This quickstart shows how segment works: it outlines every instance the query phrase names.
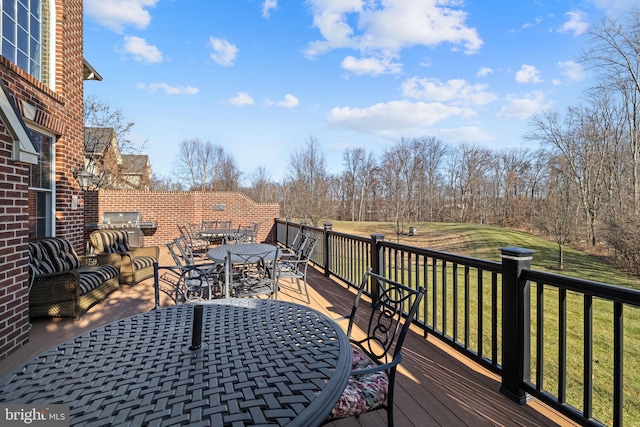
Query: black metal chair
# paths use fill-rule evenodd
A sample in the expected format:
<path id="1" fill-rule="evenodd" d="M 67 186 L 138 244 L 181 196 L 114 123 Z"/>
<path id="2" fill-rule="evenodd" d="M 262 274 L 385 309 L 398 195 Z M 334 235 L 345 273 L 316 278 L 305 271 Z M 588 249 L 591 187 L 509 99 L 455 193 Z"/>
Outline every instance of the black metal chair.
<path id="1" fill-rule="evenodd" d="M 364 275 L 350 314 L 347 334 L 353 347 L 352 354 L 352 372 L 344 391 L 325 423 L 331 422 L 337 419 L 360 415 L 364 413 L 380 409 L 386 409 L 388 426 L 393 426 L 393 411 L 395 379 L 397 367 L 402 360 L 401 349 L 412 320 L 418 309 L 425 292 L 424 288 L 413 289 L 374 273 L 369 269 Z M 361 299 L 366 285 L 370 281 L 373 290 L 377 285 L 380 297 L 373 303 L 370 311 L 362 306 Z M 355 320 L 359 318 L 367 318 L 365 330 L 359 331 Z"/>
<path id="2" fill-rule="evenodd" d="M 232 250 L 228 252 L 226 269 L 229 275 L 229 286 L 232 297 L 246 297 L 267 296 L 276 300 L 278 288 L 277 283 L 278 276 L 277 259 L 278 250 L 274 247 L 275 250 L 257 254 L 234 253 Z M 274 271 L 274 264 L 276 267 Z"/>
<path id="3" fill-rule="evenodd" d="M 317 237 L 307 236 L 303 239 L 302 245 L 299 248 L 294 258 L 283 258 L 278 262 L 279 270 L 279 279 L 295 279 L 298 287 L 298 292 L 302 294 L 302 287 L 300 281 L 301 280 L 304 287 L 304 292 L 306 295 L 308 305 L 310 301 L 307 284 L 307 271 L 309 262 L 318 241 Z"/>
<path id="4" fill-rule="evenodd" d="M 192 254 L 204 257 L 206 253 L 209 248 L 209 240 L 192 233 L 189 226 L 181 225 L 177 225 L 180 235 L 188 245 Z"/>

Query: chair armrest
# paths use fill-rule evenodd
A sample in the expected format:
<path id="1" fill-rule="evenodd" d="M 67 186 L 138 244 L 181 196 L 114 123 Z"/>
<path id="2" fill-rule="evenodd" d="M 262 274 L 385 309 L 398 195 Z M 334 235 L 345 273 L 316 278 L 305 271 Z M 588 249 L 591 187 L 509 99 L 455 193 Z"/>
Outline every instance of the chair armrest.
<path id="1" fill-rule="evenodd" d="M 141 247 L 131 248 L 130 250 L 130 254 L 131 254 L 135 257 L 147 256 L 151 256 L 158 260 L 159 256 L 159 247 L 157 246 L 149 246 L 147 247 Z"/>
<path id="2" fill-rule="evenodd" d="M 90 255 L 79 257 L 79 263 L 81 267 L 103 265 L 111 265 L 119 269 L 121 262 L 121 255 L 116 253 L 102 253 L 100 254 Z"/>
<path id="3" fill-rule="evenodd" d="M 350 375 L 353 376 L 367 375 L 370 374 L 383 371 L 386 371 L 399 365 L 402 359 L 402 355 L 399 354 L 391 361 L 387 363 L 362 369 L 356 369 L 351 371 Z"/>
<path id="4" fill-rule="evenodd" d="M 79 285 L 80 277 L 77 270 L 68 270 L 70 271 L 39 275 L 34 277 L 29 297 L 31 302 L 35 304 L 44 304 L 52 302 L 67 301 L 75 301 L 80 295 L 80 289 Z"/>

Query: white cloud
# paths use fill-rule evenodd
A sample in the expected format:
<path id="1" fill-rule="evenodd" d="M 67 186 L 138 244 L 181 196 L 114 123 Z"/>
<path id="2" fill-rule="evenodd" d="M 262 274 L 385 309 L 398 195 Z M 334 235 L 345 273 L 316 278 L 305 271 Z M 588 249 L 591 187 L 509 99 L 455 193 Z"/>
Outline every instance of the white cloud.
<path id="1" fill-rule="evenodd" d="M 84 13 L 93 20 L 106 27 L 117 32 L 121 32 L 125 26 L 131 26 L 142 29 L 146 28 L 151 23 L 151 15 L 147 9 L 155 6 L 158 0 L 84 0 Z"/>
<path id="2" fill-rule="evenodd" d="M 277 0 L 264 0 L 262 7 L 262 16 L 265 18 L 269 18 L 271 10 L 273 10 L 277 8 L 278 4 L 277 5 Z"/>
<path id="3" fill-rule="evenodd" d="M 284 100 L 278 102 L 270 100 L 266 100 L 266 105 L 273 106 L 278 106 L 286 108 L 293 108 L 299 105 L 299 99 L 296 97 L 290 94 L 286 94 L 284 98 Z"/>
<path id="4" fill-rule="evenodd" d="M 564 14 L 568 17 L 568 21 L 564 23 L 562 27 L 557 31 L 564 33 L 573 33 L 574 36 L 578 36 L 585 33 L 589 29 L 589 24 L 587 21 L 587 15 L 585 12 L 577 11 L 571 11 Z"/>
<path id="5" fill-rule="evenodd" d="M 238 53 L 238 48 L 226 40 L 218 38 L 210 37 L 210 45 L 213 50 L 209 56 L 218 64 L 224 66 L 229 66 L 233 65 Z"/>
<path id="6" fill-rule="evenodd" d="M 524 64 L 519 71 L 516 72 L 515 78 L 518 83 L 541 83 L 540 74 L 536 67 L 530 65 Z"/>
<path id="7" fill-rule="evenodd" d="M 235 97 L 230 98 L 227 100 L 229 104 L 239 107 L 241 107 L 247 105 L 254 105 L 255 103 L 254 99 L 246 92 L 237 92 Z"/>
<path id="8" fill-rule="evenodd" d="M 352 56 L 347 56 L 342 62 L 342 67 L 346 70 L 358 75 L 369 74 L 373 75 L 388 74 L 399 74 L 402 70 L 402 64 L 391 62 L 393 58 L 372 58 L 374 57 L 358 59 Z"/>
<path id="9" fill-rule="evenodd" d="M 284 100 L 276 104 L 280 106 L 287 108 L 292 108 L 298 105 L 299 105 L 299 99 L 296 97 L 290 94 L 286 94 Z"/>
<path id="10" fill-rule="evenodd" d="M 124 41 L 125 39 L 124 51 L 134 56 L 134 60 L 142 62 L 152 63 L 163 62 L 163 57 L 162 52 L 157 47 L 147 44 L 146 40 L 142 38 L 133 36 L 125 36 Z"/>
<path id="11" fill-rule="evenodd" d="M 172 86 L 166 83 L 155 83 L 145 84 L 139 83 L 137 86 L 139 89 L 146 90 L 150 92 L 155 92 L 159 90 L 164 91 L 168 95 L 194 95 L 198 93 L 200 89 L 190 86 Z"/>
<path id="12" fill-rule="evenodd" d="M 562 74 L 567 77 L 571 81 L 583 81 L 586 77 L 586 73 L 582 65 L 576 62 L 572 61 L 565 61 L 563 62 L 559 62 L 558 66 L 561 70 Z"/>
<path id="13" fill-rule="evenodd" d="M 507 96 L 508 104 L 503 107 L 497 114 L 497 118 L 513 118 L 526 119 L 533 115 L 551 107 L 552 106 L 552 102 L 545 99 L 545 97 L 543 93 L 539 91 L 533 91 L 520 97 L 513 95 Z"/>
<path id="14" fill-rule="evenodd" d="M 497 99 L 496 95 L 487 91 L 487 85 L 476 84 L 474 85 L 468 84 L 464 79 L 454 79 L 443 82 L 438 79 L 434 79 L 413 77 L 404 81 L 401 86 L 404 96 L 415 99 L 436 102 L 451 102 L 463 105 L 473 105 L 480 106 L 491 102 Z"/>
<path id="15" fill-rule="evenodd" d="M 596 7 L 604 10 L 611 14 L 616 15 L 620 14 L 622 12 L 627 12 L 632 9 L 638 6 L 637 0 L 590 0 Z"/>
<path id="16" fill-rule="evenodd" d="M 479 50 L 483 43 L 475 28 L 468 27 L 465 22 L 468 15 L 463 10 L 441 6 L 445 4 L 458 5 L 457 1 L 411 0 L 389 0 L 382 2 L 355 0 L 309 0 L 314 18 L 314 25 L 321 33 L 322 39 L 310 43 L 304 53 L 310 58 L 331 50 L 341 48 L 351 48 L 366 52 L 381 52 L 387 55 L 393 54 L 406 47 L 417 46 L 435 47 L 443 43 L 450 43 L 457 46 L 462 45 L 467 53 L 473 53 Z"/>
<path id="17" fill-rule="evenodd" d="M 482 67 L 477 71 L 476 76 L 479 77 L 485 77 L 493 73 L 493 70 L 491 68 L 487 67 Z"/>
<path id="18" fill-rule="evenodd" d="M 330 124 L 341 127 L 369 134 L 390 135 L 400 132 L 406 132 L 412 128 L 422 128 L 433 125 L 438 122 L 453 116 L 467 116 L 473 113 L 467 109 L 453 106 L 448 106 L 440 103 L 413 102 L 406 100 L 375 104 L 366 108 L 336 107 L 329 112 L 327 119 Z"/>

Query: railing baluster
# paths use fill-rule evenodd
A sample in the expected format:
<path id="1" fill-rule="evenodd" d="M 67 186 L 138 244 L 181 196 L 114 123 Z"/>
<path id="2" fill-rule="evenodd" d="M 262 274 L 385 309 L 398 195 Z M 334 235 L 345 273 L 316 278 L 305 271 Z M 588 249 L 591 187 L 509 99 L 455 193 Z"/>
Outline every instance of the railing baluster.
<path id="1" fill-rule="evenodd" d="M 442 333 L 445 338 L 447 335 L 447 277 L 448 279 L 447 272 L 447 262 L 443 260 L 442 263 L 442 310 L 441 308 L 442 316 Z"/>
<path id="2" fill-rule="evenodd" d="M 438 276 L 437 271 L 437 261 L 435 257 L 432 260 L 432 304 L 433 328 L 434 334 L 437 330 L 438 321 L 438 317 L 437 302 L 438 304 L 437 279 Z"/>
<path id="3" fill-rule="evenodd" d="M 492 272 L 492 295 L 491 299 L 492 303 L 491 313 L 492 319 L 492 351 L 491 360 L 494 364 L 498 364 L 498 297 L 498 275 L 496 272 Z"/>
<path id="4" fill-rule="evenodd" d="M 470 270 L 469 266 L 465 266 L 464 273 L 464 308 L 465 312 L 464 317 L 464 347 L 469 350 L 470 342 Z"/>
<path id="5" fill-rule="evenodd" d="M 453 305 L 453 331 L 452 336 L 454 342 L 458 342 L 458 323 L 459 319 L 458 308 L 458 279 L 457 275 L 458 265 L 456 262 L 453 266 Z"/>
<path id="6" fill-rule="evenodd" d="M 558 388 L 557 395 L 559 403 L 566 404 L 566 391 L 567 373 L 566 369 L 567 331 L 567 318 L 566 295 L 566 289 L 559 289 L 558 294 L 558 349 Z"/>
<path id="7" fill-rule="evenodd" d="M 614 381 L 613 400 L 613 427 L 623 426 L 623 402 L 624 380 L 623 376 L 624 372 L 623 365 L 624 361 L 623 354 L 624 345 L 623 322 L 623 305 L 619 302 L 614 302 L 614 317 L 613 321 L 614 343 L 613 377 Z"/>
<path id="8" fill-rule="evenodd" d="M 590 419 L 592 416 L 592 410 L 593 404 L 592 399 L 593 377 L 593 329 L 592 331 L 593 317 L 592 308 L 593 300 L 592 296 L 584 294 L 584 323 L 583 334 L 584 338 L 583 357 L 583 364 L 584 368 L 583 379 L 584 384 L 583 395 L 583 414 L 585 418 Z"/>
<path id="9" fill-rule="evenodd" d="M 483 275 L 482 271 L 478 271 L 478 308 L 478 328 L 477 332 L 478 336 L 477 338 L 478 342 L 477 347 L 477 352 L 479 357 L 482 357 L 483 353 L 483 292 L 484 294 L 483 285 Z"/>
<path id="10" fill-rule="evenodd" d="M 543 390 L 544 378 L 544 285 L 538 282 L 536 285 L 536 358 L 536 389 L 539 393 Z"/>

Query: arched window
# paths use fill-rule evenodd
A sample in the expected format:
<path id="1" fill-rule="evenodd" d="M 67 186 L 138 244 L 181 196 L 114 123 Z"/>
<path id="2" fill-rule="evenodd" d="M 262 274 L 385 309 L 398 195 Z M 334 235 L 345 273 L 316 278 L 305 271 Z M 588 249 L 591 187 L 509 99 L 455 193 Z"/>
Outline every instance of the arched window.
<path id="1" fill-rule="evenodd" d="M 49 48 L 47 44 L 50 39 L 48 25 L 50 18 L 49 2 L 45 0 L 0 0 L 2 11 L 2 18 L 0 22 L 0 30 L 1 36 L 0 53 L 36 79 L 48 84 L 48 56 Z"/>

